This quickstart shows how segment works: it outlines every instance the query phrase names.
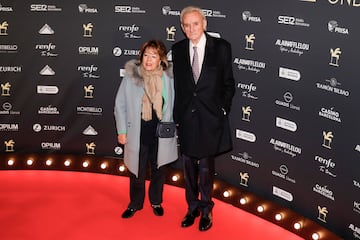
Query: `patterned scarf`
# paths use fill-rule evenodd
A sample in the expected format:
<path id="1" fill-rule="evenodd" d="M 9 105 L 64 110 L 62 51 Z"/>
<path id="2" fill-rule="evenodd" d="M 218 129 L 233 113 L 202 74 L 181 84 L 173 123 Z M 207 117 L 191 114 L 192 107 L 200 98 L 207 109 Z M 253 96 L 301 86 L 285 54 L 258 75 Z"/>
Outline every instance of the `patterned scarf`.
<path id="1" fill-rule="evenodd" d="M 144 87 L 145 93 L 142 98 L 142 120 L 148 121 L 152 119 L 152 107 L 153 107 L 158 118 L 160 121 L 162 118 L 162 107 L 163 103 L 162 94 L 162 79 L 161 79 L 163 72 L 161 65 L 156 69 L 152 71 L 148 71 L 144 69 L 142 65 L 140 65 L 140 72 L 144 80 Z"/>

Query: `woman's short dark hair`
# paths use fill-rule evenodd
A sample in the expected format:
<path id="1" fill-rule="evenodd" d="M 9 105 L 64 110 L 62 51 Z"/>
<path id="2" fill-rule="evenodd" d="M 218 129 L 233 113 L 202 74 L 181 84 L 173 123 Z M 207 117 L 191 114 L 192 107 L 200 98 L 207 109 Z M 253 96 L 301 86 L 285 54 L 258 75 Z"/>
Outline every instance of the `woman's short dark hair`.
<path id="1" fill-rule="evenodd" d="M 146 42 L 141 46 L 139 56 L 139 60 L 140 64 L 142 62 L 144 53 L 146 49 L 151 48 L 155 50 L 156 50 L 160 57 L 161 63 L 160 63 L 163 68 L 163 70 L 166 70 L 168 68 L 169 64 L 167 58 L 167 51 L 166 47 L 162 41 L 158 40 L 150 40 Z"/>

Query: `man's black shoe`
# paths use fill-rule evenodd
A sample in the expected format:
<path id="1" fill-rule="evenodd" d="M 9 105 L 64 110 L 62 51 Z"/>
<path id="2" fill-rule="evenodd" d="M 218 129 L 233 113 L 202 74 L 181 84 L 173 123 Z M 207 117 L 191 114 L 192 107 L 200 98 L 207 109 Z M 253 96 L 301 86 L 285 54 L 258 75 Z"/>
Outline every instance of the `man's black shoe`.
<path id="1" fill-rule="evenodd" d="M 127 208 L 122 215 L 122 218 L 129 218 L 133 216 L 137 210 L 132 208 Z"/>
<path id="2" fill-rule="evenodd" d="M 161 205 L 152 205 L 153 211 L 156 216 L 163 216 L 164 214 L 164 210 Z"/>
<path id="3" fill-rule="evenodd" d="M 189 213 L 189 211 L 186 215 L 182 221 L 181 224 L 182 227 L 188 227 L 192 225 L 193 225 L 195 218 L 200 216 L 200 214 L 199 210 L 195 209 L 195 210 Z"/>
<path id="4" fill-rule="evenodd" d="M 206 214 L 203 214 L 200 219 L 199 228 L 200 231 L 205 231 L 211 228 L 212 226 L 212 214 L 210 213 Z"/>

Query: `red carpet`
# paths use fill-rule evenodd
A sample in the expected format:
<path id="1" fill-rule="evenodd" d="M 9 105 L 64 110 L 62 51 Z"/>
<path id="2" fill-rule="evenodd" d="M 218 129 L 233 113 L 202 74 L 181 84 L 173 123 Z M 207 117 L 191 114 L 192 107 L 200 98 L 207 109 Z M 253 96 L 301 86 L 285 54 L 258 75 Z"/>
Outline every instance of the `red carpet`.
<path id="1" fill-rule="evenodd" d="M 180 223 L 186 211 L 186 206 L 184 194 L 184 189 L 166 185 L 164 195 L 164 201 L 163 205 L 165 212 L 163 217 L 154 216 L 146 198 L 144 208 L 129 219 L 122 219 L 121 215 L 127 206 L 129 200 L 128 191 L 128 178 L 110 175 L 89 173 L 58 171 L 0 171 L 0 240 L 40 240 L 44 239 L 59 240 L 74 240 L 85 239 L 89 240 L 118 239 L 145 240 L 150 239 L 165 240 L 203 240 L 228 240 L 232 239 L 253 240 L 300 240 L 301 238 L 271 223 L 221 201 L 215 200 L 213 227 L 206 232 L 199 232 L 198 227 L 198 218 L 193 226 L 185 229 L 180 227 Z"/>

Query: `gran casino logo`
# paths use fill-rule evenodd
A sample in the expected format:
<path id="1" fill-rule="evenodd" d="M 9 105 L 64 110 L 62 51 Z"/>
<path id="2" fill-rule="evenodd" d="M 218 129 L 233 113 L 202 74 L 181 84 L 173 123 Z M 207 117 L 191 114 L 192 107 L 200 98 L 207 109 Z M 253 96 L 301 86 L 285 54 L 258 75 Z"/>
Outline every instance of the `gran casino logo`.
<path id="1" fill-rule="evenodd" d="M 331 149 L 331 145 L 334 137 L 333 133 L 330 130 L 329 132 L 323 131 L 323 141 L 322 146 L 328 149 Z"/>
<path id="2" fill-rule="evenodd" d="M 293 200 L 293 195 L 289 192 L 285 190 L 275 186 L 273 186 L 273 195 L 277 196 L 286 200 L 290 202 L 294 201 Z"/>
<path id="3" fill-rule="evenodd" d="M 3 21 L 5 22 L 0 23 L 0 36 L 4 36 L 8 35 L 8 26 L 9 26 L 7 22 L 8 21 Z"/>
<path id="4" fill-rule="evenodd" d="M 232 160 L 240 162 L 248 165 L 252 167 L 259 168 L 260 166 L 260 164 L 256 162 L 254 162 L 250 159 L 252 159 L 252 155 L 251 157 L 247 152 L 242 152 L 244 153 L 238 153 L 239 156 L 233 155 L 232 153 L 231 158 Z"/>
<path id="5" fill-rule="evenodd" d="M 146 12 L 147 11 L 143 10 L 139 7 L 135 7 L 127 5 L 116 5 L 114 8 L 115 13 L 119 13 L 134 14 L 145 14 Z"/>
<path id="6" fill-rule="evenodd" d="M 252 13 L 249 11 L 245 11 L 243 12 L 242 13 L 242 17 L 243 21 L 248 22 L 252 22 L 259 23 L 261 22 L 261 18 L 258 16 L 252 16 Z"/>
<path id="7" fill-rule="evenodd" d="M 86 143 L 86 154 L 94 155 L 95 154 L 95 150 L 96 144 L 93 142 L 89 143 Z"/>
<path id="8" fill-rule="evenodd" d="M 339 60 L 341 52 L 341 49 L 339 48 L 332 49 L 331 47 L 330 52 L 330 60 L 329 65 L 337 67 L 339 67 Z"/>
<path id="9" fill-rule="evenodd" d="M 78 48 L 78 53 L 81 55 L 99 55 L 99 47 L 95 46 L 81 46 L 79 47 Z"/>
<path id="10" fill-rule="evenodd" d="M 83 37 L 92 37 L 92 35 L 93 27 L 94 27 L 92 23 L 90 22 L 91 23 L 83 24 Z"/>
<path id="11" fill-rule="evenodd" d="M 21 73 L 22 71 L 22 67 L 20 66 L 0 66 L 0 73 Z"/>
<path id="12" fill-rule="evenodd" d="M 175 36 L 176 30 L 175 26 L 170 26 L 172 27 L 167 27 L 166 30 L 167 36 L 166 40 L 169 41 L 175 41 Z"/>
<path id="13" fill-rule="evenodd" d="M 354 240 L 355 239 L 360 239 L 360 227 L 358 227 L 351 223 L 348 228 L 352 231 L 353 231 Z"/>
<path id="14" fill-rule="evenodd" d="M 10 96 L 11 84 L 8 82 L 7 82 L 3 84 L 2 82 L 1 86 L 1 96 Z"/>
<path id="15" fill-rule="evenodd" d="M 101 116 L 103 111 L 103 108 L 99 107 L 91 106 L 77 106 L 77 109 L 76 107 L 77 114 L 84 115 L 88 115 Z"/>
<path id="16" fill-rule="evenodd" d="M 247 187 L 248 187 L 249 177 L 250 179 L 249 173 L 245 172 L 246 173 L 241 172 L 239 173 L 240 179 L 240 185 Z"/>
<path id="17" fill-rule="evenodd" d="M 95 98 L 94 97 L 94 91 L 95 87 L 92 85 L 87 85 L 89 86 L 85 86 L 83 87 L 84 91 L 84 98 L 89 99 Z"/>
<path id="18" fill-rule="evenodd" d="M 0 2 L 0 12 L 12 12 L 13 10 L 13 8 L 8 6 L 3 6 Z"/>
<path id="19" fill-rule="evenodd" d="M 328 0 L 328 3 L 334 5 L 341 5 L 339 6 L 347 5 L 351 7 L 360 7 L 360 2 L 357 0 Z M 318 1 L 316 0 L 299 0 L 299 1 L 315 3 Z"/>
<path id="20" fill-rule="evenodd" d="M 181 11 L 179 10 L 172 10 L 170 6 L 163 6 L 162 9 L 162 14 L 166 16 L 180 16 Z"/>
<path id="21" fill-rule="evenodd" d="M 350 93 L 350 91 L 340 88 L 341 84 L 336 78 L 325 79 L 326 84 L 320 83 L 316 83 L 316 87 L 319 89 L 320 89 L 337 94 L 342 96 L 349 97 Z"/>
<path id="22" fill-rule="evenodd" d="M 119 31 L 124 33 L 124 38 L 129 39 L 140 39 L 141 37 L 140 35 L 136 35 L 138 34 L 136 33 L 140 31 L 140 27 L 135 24 L 131 24 L 133 25 L 120 25 L 118 28 Z"/>
<path id="23" fill-rule="evenodd" d="M 253 96 L 254 92 L 256 92 L 257 88 L 257 86 L 253 83 L 248 84 L 246 83 L 237 83 L 237 88 L 241 89 L 242 92 L 241 93 L 242 97 L 248 98 L 256 100 L 258 99 L 258 96 Z"/>
<path id="24" fill-rule="evenodd" d="M 2 110 L 0 110 L 0 115 L 20 115 L 20 111 L 18 111 L 12 110 L 12 106 L 11 103 L 7 102 L 6 102 L 2 104 Z"/>
<path id="25" fill-rule="evenodd" d="M 334 173 L 332 172 L 335 170 L 336 164 L 332 159 L 327 159 L 317 155 L 315 155 L 314 160 L 320 164 L 319 169 L 319 171 L 330 176 L 334 178 L 336 178 L 337 175 Z"/>
<path id="26" fill-rule="evenodd" d="M 318 217 L 317 219 L 325 223 L 326 223 L 326 219 L 328 212 L 327 207 L 322 207 L 318 206 Z"/>
<path id="27" fill-rule="evenodd" d="M 250 122 L 250 117 L 252 110 L 250 106 L 242 106 L 242 120 L 245 121 Z"/>
<path id="28" fill-rule="evenodd" d="M 42 142 L 41 145 L 41 149 L 44 150 L 60 150 L 61 148 L 61 143 L 55 142 Z"/>
<path id="29" fill-rule="evenodd" d="M 284 164 L 279 167 L 279 171 L 275 170 L 271 170 L 273 171 L 271 172 L 273 176 L 280 178 L 294 184 L 296 184 L 296 182 L 295 178 L 292 177 L 288 175 L 289 171 L 288 167 Z"/>
<path id="30" fill-rule="evenodd" d="M 237 65 L 239 70 L 251 71 L 252 72 L 258 73 L 262 70 L 266 68 L 266 63 L 255 60 L 246 59 L 238 58 L 236 56 L 233 63 Z"/>
<path id="31" fill-rule="evenodd" d="M 84 129 L 82 133 L 85 135 L 90 136 L 94 136 L 98 135 L 98 133 L 95 129 L 95 128 L 90 125 L 85 129 Z"/>
<path id="32" fill-rule="evenodd" d="M 78 66 L 77 70 L 82 73 L 83 78 L 94 78 L 96 79 L 101 77 L 98 75 L 96 75 L 97 70 L 98 72 L 98 67 L 92 64 L 93 65 L 88 66 L 84 66 L 82 65 Z"/>
<path id="33" fill-rule="evenodd" d="M 11 140 L 4 141 L 5 147 L 5 152 L 13 152 L 15 151 L 14 147 L 15 149 L 15 141 L 13 139 L 9 139 Z"/>
<path id="34" fill-rule="evenodd" d="M 96 8 L 91 8 L 86 5 L 88 4 L 79 4 L 78 7 L 79 12 L 82 13 L 98 13 L 98 9 Z"/>
<path id="35" fill-rule="evenodd" d="M 49 105 L 45 107 L 40 107 L 38 111 L 38 114 L 45 115 L 59 115 L 60 113 L 57 107 L 51 106 L 53 105 Z"/>
<path id="36" fill-rule="evenodd" d="M 299 81 L 301 78 L 301 73 L 297 70 L 287 68 L 283 67 L 279 67 L 279 77 L 295 81 Z"/>
<path id="37" fill-rule="evenodd" d="M 254 34 L 252 33 L 253 34 L 245 35 L 246 44 L 245 49 L 248 50 L 254 50 L 254 48 L 255 38 L 256 38 Z"/>
<path id="38" fill-rule="evenodd" d="M 58 55 L 58 53 L 55 53 L 56 45 L 52 43 L 48 43 L 50 44 L 36 44 L 35 47 L 36 50 L 40 50 L 40 55 L 46 57 L 57 57 Z"/>
<path id="39" fill-rule="evenodd" d="M 236 129 L 236 138 L 244 140 L 250 142 L 255 142 L 256 140 L 256 135 L 253 133 L 238 129 Z"/>
<path id="40" fill-rule="evenodd" d="M 335 201 L 334 195 L 333 190 L 332 192 L 329 188 L 328 190 L 328 186 L 322 186 L 318 184 L 315 184 L 315 186 L 313 186 L 313 192 L 317 193 L 333 201 Z"/>
<path id="41" fill-rule="evenodd" d="M 281 24 L 293 26 L 295 26 L 310 27 L 310 24 L 305 22 L 305 20 L 300 18 L 297 18 L 293 16 L 280 15 L 279 17 L 278 15 L 278 23 Z"/>
<path id="42" fill-rule="evenodd" d="M 4 131 L 6 132 L 11 131 L 9 132 L 15 131 L 19 131 L 19 124 L 17 123 L 0 123 L 0 131 Z"/>
<path id="43" fill-rule="evenodd" d="M 45 76 L 53 76 L 55 75 L 55 71 L 48 65 L 46 65 L 39 73 L 40 75 Z"/>
<path id="44" fill-rule="evenodd" d="M 36 132 L 47 131 L 64 132 L 66 131 L 66 127 L 62 125 L 43 125 L 36 123 L 34 124 L 33 125 L 33 131 Z"/>
<path id="45" fill-rule="evenodd" d="M 278 127 L 289 131 L 294 132 L 297 130 L 297 124 L 294 122 L 280 117 L 276 117 L 276 127 Z"/>
<path id="46" fill-rule="evenodd" d="M 330 20 L 327 25 L 328 27 L 329 32 L 337 33 L 342 34 L 347 34 L 345 35 L 349 34 L 349 29 L 347 28 L 339 27 L 339 25 L 337 21 L 335 20 Z"/>
<path id="47" fill-rule="evenodd" d="M 0 53 L 17 53 L 18 47 L 16 44 L 0 44 Z"/>
<path id="48" fill-rule="evenodd" d="M 203 13 L 206 17 L 213 17 L 222 18 L 226 18 L 226 15 L 222 14 L 221 11 L 217 10 L 205 9 L 201 9 Z"/>
<path id="49" fill-rule="evenodd" d="M 324 107 L 320 107 L 322 108 L 319 111 L 319 116 L 336 122 L 341 123 L 340 113 L 338 111 L 334 110 L 334 107 L 328 108 Z"/>
<path id="50" fill-rule="evenodd" d="M 298 106 L 292 103 L 292 102 L 294 98 L 292 94 L 293 93 L 287 92 L 283 95 L 283 99 L 285 100 L 275 100 L 275 104 L 280 106 L 288 108 L 293 110 L 300 111 L 300 106 Z"/>
<path id="51" fill-rule="evenodd" d="M 55 5 L 38 4 L 31 4 L 30 7 L 30 11 L 35 12 L 59 12 L 63 10 Z"/>
<path id="52" fill-rule="evenodd" d="M 48 24 L 44 24 L 40 29 L 38 32 L 39 34 L 44 35 L 51 35 L 55 34 L 55 32 Z"/>
<path id="53" fill-rule="evenodd" d="M 279 140 L 272 138 L 271 138 L 269 142 L 273 147 L 275 151 L 280 151 L 278 152 L 283 153 L 291 156 L 292 157 L 296 157 L 296 156 L 301 154 L 302 152 L 302 151 L 301 147 L 296 146 L 292 144 Z"/>
<path id="54" fill-rule="evenodd" d="M 310 45 L 311 44 L 294 41 L 289 40 L 277 39 L 275 43 L 275 46 L 278 46 L 280 51 L 283 53 L 286 53 L 295 54 L 299 56 L 303 55 L 304 53 L 305 52 L 310 50 Z"/>

